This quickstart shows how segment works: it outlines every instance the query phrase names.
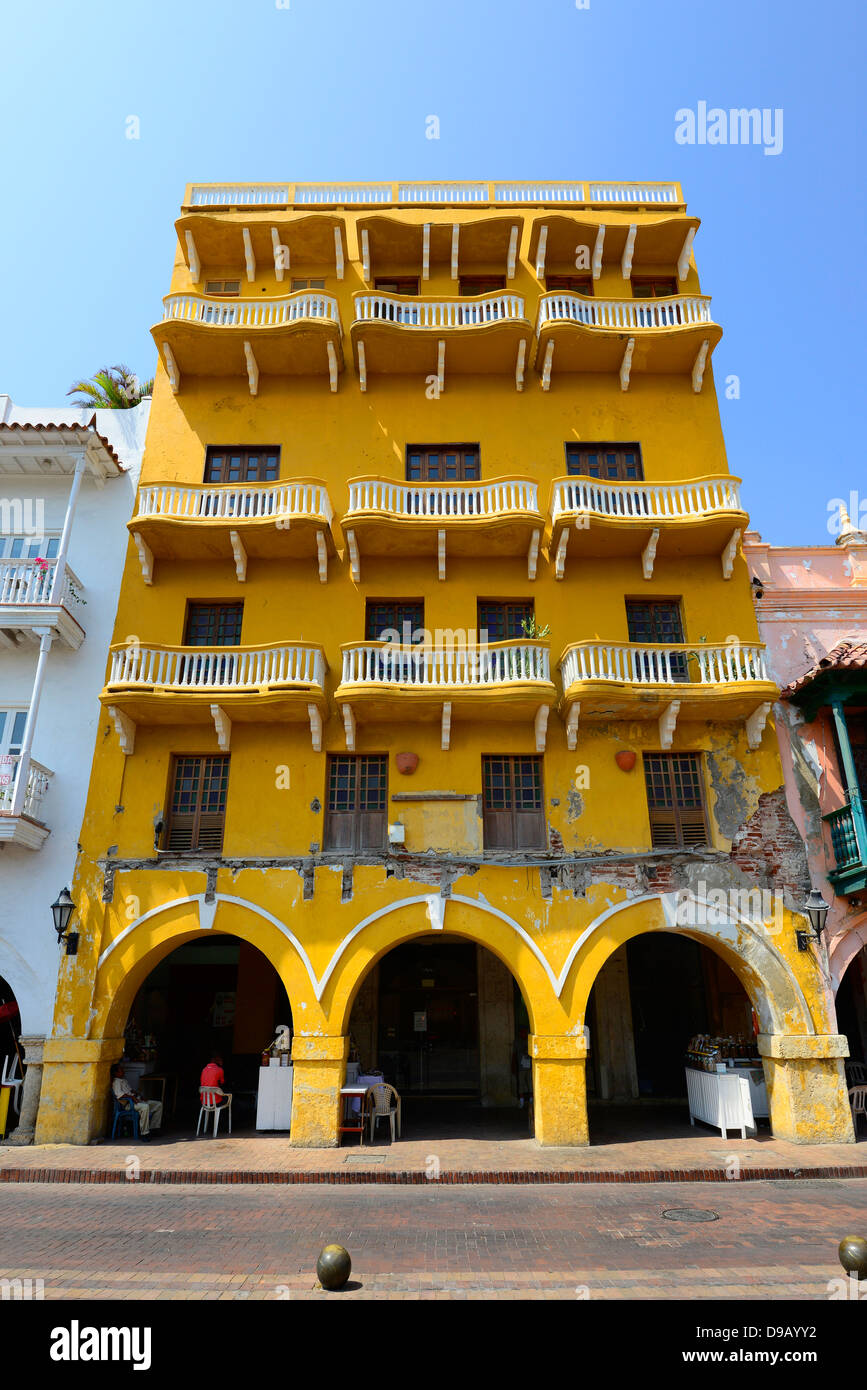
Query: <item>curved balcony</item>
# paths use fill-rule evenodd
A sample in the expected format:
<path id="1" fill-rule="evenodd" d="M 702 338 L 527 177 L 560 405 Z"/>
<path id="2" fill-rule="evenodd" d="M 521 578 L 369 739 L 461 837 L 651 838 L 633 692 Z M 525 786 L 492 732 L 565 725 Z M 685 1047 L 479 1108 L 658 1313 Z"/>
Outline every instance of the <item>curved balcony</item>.
<path id="1" fill-rule="evenodd" d="M 570 292 L 555 292 L 540 297 L 536 329 L 539 345 L 536 361 L 546 390 L 553 371 L 578 372 L 619 372 L 622 389 L 628 389 L 631 373 L 690 373 L 694 390 L 700 391 L 707 361 L 723 332 L 711 319 L 709 296 L 687 295 L 653 299 L 599 299 Z"/>
<path id="2" fill-rule="evenodd" d="M 337 300 L 321 292 L 299 291 L 281 297 L 225 298 L 192 293 L 168 295 L 164 300 L 163 321 L 151 329 L 174 391 L 179 390 L 183 376 L 247 377 L 252 395 L 258 392 L 259 375 L 327 375 L 332 390 L 337 390 L 337 377 L 343 366 L 342 331 Z"/>
<path id="3" fill-rule="evenodd" d="M 532 332 L 522 297 L 504 291 L 486 295 L 435 300 L 418 297 L 363 293 L 354 295 L 355 317 L 350 331 L 362 390 L 366 390 L 368 375 L 378 373 L 419 374 L 436 378 L 442 391 L 447 372 L 493 374 L 514 372 L 518 389 L 522 389 Z"/>
<path id="4" fill-rule="evenodd" d="M 46 629 L 52 631 L 65 645 L 74 650 L 80 647 L 86 632 L 72 611 L 80 611 L 82 583 L 68 564 L 64 564 L 62 574 L 57 576 L 57 561 L 15 558 L 0 560 L 0 640 L 3 633 L 7 634 L 6 645 L 19 639 L 38 641 L 37 632 Z"/>
<path id="5" fill-rule="evenodd" d="M 42 818 L 42 804 L 54 773 L 31 757 L 22 763 L 19 757 L 8 756 L 0 760 L 0 843 L 14 843 L 30 849 L 39 850 L 50 833 L 49 827 Z"/>
<path id="6" fill-rule="evenodd" d="M 738 477 L 706 477 L 678 484 L 614 483 L 574 476 L 553 481 L 551 509 L 551 549 L 557 579 L 563 579 L 572 531 L 577 532 L 571 546 L 578 557 L 641 555 L 646 579 L 652 577 L 655 559 L 719 553 L 724 578 L 731 578 L 737 547 L 750 519 L 741 506 Z"/>
<path id="7" fill-rule="evenodd" d="M 392 722 L 396 720 L 442 721 L 442 747 L 448 749 L 452 719 L 495 721 L 532 721 L 537 749 L 544 750 L 548 712 L 556 697 L 550 673 L 550 652 L 546 643 L 534 641 L 509 642 L 486 645 L 469 645 L 456 640 L 440 646 L 404 646 L 383 642 L 344 644 L 341 680 L 334 696 L 343 713 L 348 748 L 355 747 L 355 727 L 358 716 L 366 722 Z"/>
<path id="8" fill-rule="evenodd" d="M 535 579 L 539 544 L 545 520 L 538 508 L 538 484 L 529 478 L 499 478 L 486 483 L 434 484 L 404 484 L 380 477 L 367 477 L 349 481 L 349 508 L 342 521 L 351 563 L 353 580 L 360 582 L 361 554 L 376 556 L 437 556 L 439 579 L 446 579 L 447 555 L 478 557 L 527 555 L 529 579 Z"/>
<path id="9" fill-rule="evenodd" d="M 579 718 L 597 721 L 620 720 L 658 720 L 661 746 L 669 749 L 679 714 L 684 719 L 745 721 L 749 748 L 758 748 L 767 717 L 780 691 L 768 674 L 763 645 L 707 645 L 617 644 L 595 641 L 572 644 L 565 650 L 559 664 L 563 688 L 562 710 L 570 749 L 576 746 Z"/>
<path id="10" fill-rule="evenodd" d="M 108 677 L 100 697 L 114 721 L 124 752 L 133 752 L 136 725 L 214 724 L 221 749 L 229 748 L 232 723 L 310 722 L 314 748 L 320 748 L 326 665 L 323 649 L 317 645 L 299 644 L 223 647 L 184 647 L 130 643 L 111 647 Z"/>
<path id="11" fill-rule="evenodd" d="M 335 549 L 331 532 L 332 508 L 325 483 L 315 479 L 294 479 L 287 482 L 190 486 L 162 484 L 141 487 L 138 496 L 136 513 L 128 525 L 138 551 L 145 583 L 153 583 L 155 559 L 188 560 L 234 559 L 238 581 L 246 580 L 248 559 L 315 558 L 322 583 L 327 580 L 327 561 Z"/>

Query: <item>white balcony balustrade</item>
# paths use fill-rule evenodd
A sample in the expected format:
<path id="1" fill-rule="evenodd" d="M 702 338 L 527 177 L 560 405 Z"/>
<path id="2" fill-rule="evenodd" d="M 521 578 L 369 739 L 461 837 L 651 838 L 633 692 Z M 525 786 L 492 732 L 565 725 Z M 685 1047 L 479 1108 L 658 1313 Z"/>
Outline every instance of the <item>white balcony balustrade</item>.
<path id="1" fill-rule="evenodd" d="M 668 330 L 689 326 L 713 323 L 710 312 L 711 299 L 704 296 L 676 296 L 652 299 L 622 299 L 606 300 L 580 296 L 572 293 L 553 293 L 542 296 L 539 306 L 537 332 L 550 324 L 565 321 L 586 327 L 621 332 Z"/>
<path id="2" fill-rule="evenodd" d="M 333 184 L 298 183 L 267 185 L 255 184 L 241 185 L 221 184 L 189 186 L 184 206 L 196 209 L 339 206 L 410 205 L 448 205 L 514 203 L 543 204 L 572 203 L 642 205 L 671 204 L 682 205 L 682 194 L 677 183 L 636 184 L 611 181 L 592 183 L 573 181 L 452 181 L 444 183 L 412 182 L 347 183 Z"/>
<path id="3" fill-rule="evenodd" d="M 361 391 L 367 391 L 369 374 L 380 372 L 406 374 L 419 372 L 436 379 L 440 394 L 446 387 L 446 371 L 461 373 L 514 373 L 517 390 L 522 390 L 533 330 L 526 318 L 523 296 L 500 292 L 479 296 L 437 300 L 417 297 L 362 293 L 354 295 L 354 320 L 351 331 Z"/>
<path id="4" fill-rule="evenodd" d="M 31 849 L 39 849 L 50 832 L 43 819 L 43 803 L 54 773 L 32 758 L 25 760 L 23 766 L 20 757 L 7 757 L 0 761 L 0 842 L 16 843 Z M 17 780 L 23 777 L 25 784 L 20 806 L 16 813 L 15 802 Z"/>
<path id="5" fill-rule="evenodd" d="M 504 479 L 485 484 L 404 484 L 378 478 L 367 478 L 350 483 L 349 513 L 382 512 L 395 518 L 456 519 L 463 517 L 478 519 L 490 519 L 513 513 L 538 512 L 538 484 L 528 479 Z"/>
<path id="6" fill-rule="evenodd" d="M 702 478 L 678 484 L 612 483 L 585 477 L 571 477 L 554 481 L 551 507 L 552 551 L 557 579 L 564 578 L 567 552 L 574 536 L 578 556 L 641 554 L 645 579 L 652 578 L 655 559 L 718 553 L 724 578 L 731 578 L 739 544 L 749 519 L 740 502 L 739 479 L 730 476 Z"/>
<path id="7" fill-rule="evenodd" d="M 164 484 L 143 487 L 139 494 L 136 520 L 148 518 L 216 524 L 226 521 L 291 520 L 310 519 L 324 525 L 330 524 L 333 513 L 327 490 L 323 484 L 297 481 L 271 484 L 230 484 L 218 486 L 183 486 Z"/>
<path id="8" fill-rule="evenodd" d="M 377 294 L 355 296 L 355 313 L 357 323 L 382 322 L 417 329 L 452 329 L 481 327 L 508 320 L 523 320 L 525 316 L 523 297 L 511 294 L 499 293 L 474 298 L 433 300 Z"/>
<path id="9" fill-rule="evenodd" d="M 63 563 L 60 581 L 57 585 L 57 564 L 55 560 L 15 559 L 0 560 L 0 628 L 19 637 L 32 638 L 35 632 L 48 628 L 75 650 L 80 645 L 85 635 L 80 618 L 84 601 L 81 596 L 84 585 L 68 564 Z"/>
<path id="10" fill-rule="evenodd" d="M 595 642 L 577 644 L 568 650 L 560 664 L 564 689 L 578 682 L 607 681 L 632 684 L 674 685 L 686 682 L 706 686 L 718 686 L 722 684 L 770 680 L 762 647 L 734 644 L 708 645 L 692 648 L 685 644 L 667 647 L 660 645 L 617 645 Z"/>

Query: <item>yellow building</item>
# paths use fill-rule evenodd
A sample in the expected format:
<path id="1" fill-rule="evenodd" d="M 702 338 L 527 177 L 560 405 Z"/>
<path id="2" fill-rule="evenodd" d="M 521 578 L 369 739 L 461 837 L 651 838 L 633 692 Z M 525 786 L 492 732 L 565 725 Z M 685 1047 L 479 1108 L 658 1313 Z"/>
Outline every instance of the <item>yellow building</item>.
<path id="1" fill-rule="evenodd" d="M 532 1097 L 536 1139 L 547 1146 L 588 1143 L 588 1094 L 610 1124 L 616 1101 L 681 1095 L 685 1052 L 694 1034 L 758 1036 L 774 1134 L 803 1142 L 853 1139 L 843 1074 L 846 1040 L 833 1034 L 822 944 L 795 938 L 809 885 L 803 849 L 788 815 L 770 712 L 778 689 L 767 675 L 740 540 L 748 520 L 726 461 L 711 363 L 720 335 L 691 250 L 699 220 L 687 214 L 679 184 L 191 185 L 178 221 L 171 287 L 153 334 L 161 360 L 105 687 L 74 897 L 79 953 L 63 958 L 53 1039 L 47 1041 L 38 1139 L 86 1142 L 106 1124 L 110 1065 L 127 1049 L 179 1077 L 187 1106 L 212 1043 L 246 1079 L 281 1022 L 293 1031 L 293 1144 L 335 1145 L 349 1047 L 405 1096 L 452 1096 L 502 1110 Z"/>

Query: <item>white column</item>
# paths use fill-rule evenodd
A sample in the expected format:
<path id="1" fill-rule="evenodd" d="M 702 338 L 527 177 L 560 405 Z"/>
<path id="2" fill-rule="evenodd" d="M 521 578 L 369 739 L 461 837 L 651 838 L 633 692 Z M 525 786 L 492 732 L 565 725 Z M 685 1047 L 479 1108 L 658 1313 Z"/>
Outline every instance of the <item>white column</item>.
<path id="1" fill-rule="evenodd" d="M 72 526 L 86 464 L 85 452 L 81 451 L 76 455 L 75 468 L 66 511 L 55 568 L 50 600 L 51 604 L 59 604 L 62 597 L 67 555 Z"/>
<path id="2" fill-rule="evenodd" d="M 29 707 L 16 774 L 11 810 L 13 816 L 21 815 L 26 792 L 36 719 L 43 686 L 48 655 L 51 646 L 53 634 L 47 630 L 41 630 L 40 647 L 33 690 Z"/>

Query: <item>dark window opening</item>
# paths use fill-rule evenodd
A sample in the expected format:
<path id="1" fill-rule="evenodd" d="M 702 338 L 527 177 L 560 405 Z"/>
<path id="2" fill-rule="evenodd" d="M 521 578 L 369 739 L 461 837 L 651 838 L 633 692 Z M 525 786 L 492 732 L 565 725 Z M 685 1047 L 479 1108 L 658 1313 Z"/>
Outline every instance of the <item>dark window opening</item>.
<path id="1" fill-rule="evenodd" d="M 592 296 L 594 292 L 593 279 L 591 275 L 548 275 L 546 279 L 546 292 L 566 291 L 580 294 L 584 296 Z"/>
<path id="2" fill-rule="evenodd" d="M 478 444 L 443 444 L 422 446 L 406 446 L 406 477 L 408 481 L 450 482 L 475 481 L 480 480 L 480 453 Z"/>
<path id="3" fill-rule="evenodd" d="M 470 297 L 493 293 L 504 290 L 507 286 L 505 276 L 478 275 L 462 275 L 459 279 L 459 287 L 460 295 Z"/>
<path id="4" fill-rule="evenodd" d="M 566 444 L 567 471 L 569 475 L 585 476 L 601 480 L 622 481 L 636 481 L 644 479 L 640 446 L 636 443 Z"/>
<path id="5" fill-rule="evenodd" d="M 422 639 L 413 635 L 424 627 L 424 605 L 422 601 L 410 600 L 380 600 L 370 599 L 366 601 L 365 624 L 365 639 L 369 641 L 398 641 L 402 644 L 407 645 Z M 395 632 L 399 634 L 398 638 L 393 637 Z"/>
<path id="6" fill-rule="evenodd" d="M 280 450 L 278 446 L 249 447 L 209 446 L 206 452 L 204 481 L 208 483 L 257 482 L 278 480 L 280 468 Z"/>
<path id="7" fill-rule="evenodd" d="M 542 758 L 537 756 L 487 756 L 483 756 L 483 820 L 485 849 L 545 849 L 547 843 L 546 828 L 542 798 Z"/>
<path id="8" fill-rule="evenodd" d="M 187 610 L 184 644 L 188 646 L 235 646 L 240 644 L 243 609 L 243 602 L 231 603 L 211 603 L 189 602 Z"/>
<path id="9" fill-rule="evenodd" d="M 665 600 L 647 601 L 626 599 L 626 609 L 629 641 L 643 646 L 657 644 L 672 646 L 685 641 L 679 600 Z M 681 652 L 648 652 L 640 660 L 639 670 L 641 678 L 650 682 L 657 681 L 667 682 L 669 678 L 684 682 L 689 680 L 687 653 Z"/>
<path id="10" fill-rule="evenodd" d="M 387 759 L 385 755 L 335 755 L 328 758 L 326 810 L 324 830 L 324 848 L 355 851 L 385 848 L 387 832 Z"/>
<path id="11" fill-rule="evenodd" d="M 477 603 L 477 626 L 480 643 L 486 642 L 491 643 L 526 639 L 525 623 L 528 627 L 534 616 L 534 600 L 493 600 L 479 599 Z"/>
<path id="12" fill-rule="evenodd" d="M 654 847 L 685 846 L 706 846 L 709 842 L 700 757 L 694 753 L 659 753 L 644 755 L 644 768 L 652 843 Z"/>
<path id="13" fill-rule="evenodd" d="M 222 852 L 229 767 L 229 757 L 178 755 L 174 758 L 171 777 L 171 793 L 164 842 L 164 849 L 176 852 L 193 851 L 218 853 Z"/>

